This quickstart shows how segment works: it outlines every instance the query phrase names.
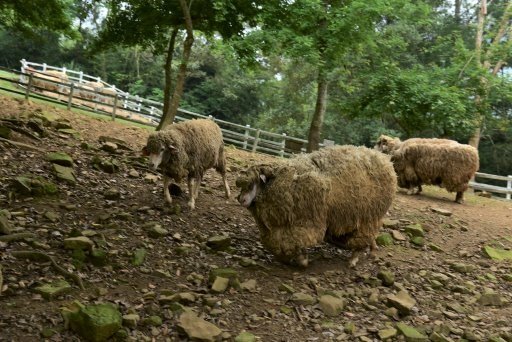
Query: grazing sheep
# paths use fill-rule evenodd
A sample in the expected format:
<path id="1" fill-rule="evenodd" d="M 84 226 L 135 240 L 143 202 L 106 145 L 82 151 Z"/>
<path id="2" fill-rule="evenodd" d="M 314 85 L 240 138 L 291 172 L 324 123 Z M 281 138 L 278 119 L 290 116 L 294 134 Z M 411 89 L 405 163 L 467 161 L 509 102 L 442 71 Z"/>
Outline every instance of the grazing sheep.
<path id="1" fill-rule="evenodd" d="M 207 169 L 213 168 L 222 175 L 226 197 L 230 198 L 230 191 L 226 176 L 226 162 L 224 154 L 224 147 L 222 133 L 218 125 L 210 119 L 196 119 L 170 125 L 167 129 L 150 134 L 143 152 L 149 156 L 151 167 L 156 170 L 160 165 L 162 170 L 164 183 L 164 194 L 166 201 L 170 204 L 172 200 L 168 190 L 172 179 L 179 183 L 185 176 L 188 180 L 189 194 L 190 198 L 188 203 L 191 209 L 195 209 L 195 202 L 203 175 Z"/>
<path id="2" fill-rule="evenodd" d="M 393 138 L 382 135 L 374 148 L 390 155 L 398 178 L 398 186 L 408 189 L 408 194 L 419 194 L 422 190 L 422 184 L 441 186 L 450 192 L 456 192 L 455 202 L 463 204 L 463 196 L 469 185 L 469 181 L 473 178 L 479 167 L 479 161 L 478 152 L 474 147 L 451 140 L 445 139 L 427 139 L 415 138 L 406 140 L 402 142 L 397 138 Z"/>
<path id="3" fill-rule="evenodd" d="M 241 205 L 247 208 L 254 217 L 259 228 L 262 242 L 279 260 L 286 262 L 296 262 L 304 267 L 308 264 L 306 248 L 326 241 L 354 251 L 349 266 L 355 266 L 361 252 L 369 246 L 372 252 L 376 249 L 375 237 L 392 202 L 396 189 L 396 176 L 392 165 L 387 156 L 364 147 L 344 146 L 333 146 L 309 154 L 301 155 L 286 161 L 279 161 L 272 165 L 263 164 L 252 166 L 238 177 L 236 184 L 241 190 L 238 199 Z"/>

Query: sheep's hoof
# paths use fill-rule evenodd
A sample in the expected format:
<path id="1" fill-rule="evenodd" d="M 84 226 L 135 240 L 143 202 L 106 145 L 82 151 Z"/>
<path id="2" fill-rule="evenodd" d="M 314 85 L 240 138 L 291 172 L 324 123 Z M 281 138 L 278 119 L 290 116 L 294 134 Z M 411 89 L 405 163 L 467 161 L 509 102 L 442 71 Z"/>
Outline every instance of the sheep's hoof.
<path id="1" fill-rule="evenodd" d="M 349 262 L 349 267 L 351 268 L 355 268 L 359 260 L 359 257 L 357 256 L 352 258 L 351 258 Z"/>
<path id="2" fill-rule="evenodd" d="M 414 195 L 415 193 L 413 189 L 409 189 L 407 192 L 407 195 Z"/>
<path id="3" fill-rule="evenodd" d="M 188 205 L 191 210 L 194 210 L 195 208 L 195 203 L 193 202 L 188 202 Z"/>
<path id="4" fill-rule="evenodd" d="M 300 267 L 304 267 L 304 268 L 308 266 L 308 257 L 305 255 L 299 255 L 297 258 L 297 263 Z"/>

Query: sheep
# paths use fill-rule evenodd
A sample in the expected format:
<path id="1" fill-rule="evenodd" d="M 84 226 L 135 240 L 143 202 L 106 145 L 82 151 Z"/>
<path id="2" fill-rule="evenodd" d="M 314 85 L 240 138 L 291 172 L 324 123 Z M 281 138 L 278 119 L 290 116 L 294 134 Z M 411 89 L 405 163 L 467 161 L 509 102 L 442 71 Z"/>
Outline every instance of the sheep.
<path id="1" fill-rule="evenodd" d="M 396 175 L 388 156 L 365 147 L 347 146 L 328 147 L 312 153 L 298 156 L 286 161 L 278 161 L 274 164 L 261 164 L 253 165 L 239 175 L 236 181 L 236 186 L 241 189 L 238 198 L 239 203 L 250 211 L 258 226 L 263 245 L 275 255 L 278 260 L 287 263 L 297 263 L 305 268 L 308 264 L 306 249 L 325 241 L 353 251 L 348 265 L 355 267 L 362 251 L 369 246 L 373 255 L 376 249 L 375 237 L 392 202 L 396 191 Z"/>
<path id="2" fill-rule="evenodd" d="M 399 187 L 408 189 L 408 194 L 421 194 L 423 184 L 440 186 L 450 192 L 456 192 L 455 202 L 464 203 L 464 193 L 467 189 L 471 180 L 479 168 L 479 159 L 478 152 L 474 147 L 447 139 L 432 139 L 412 138 L 402 142 L 397 138 L 392 138 L 384 135 L 379 138 L 375 148 L 380 151 L 390 155 L 397 175 Z"/>
<path id="3" fill-rule="evenodd" d="M 62 85 L 56 83 L 68 83 L 69 79 L 67 75 L 63 72 L 52 70 L 40 71 L 30 67 L 25 67 L 24 70 L 26 73 L 34 75 L 33 81 L 33 85 L 37 87 L 51 91 L 58 91 L 65 94 L 66 87 Z"/>
<path id="4" fill-rule="evenodd" d="M 165 130 L 154 132 L 148 137 L 146 145 L 143 149 L 144 154 L 149 155 L 150 165 L 155 171 L 160 165 L 163 175 L 165 199 L 169 204 L 173 203 L 168 189 L 172 179 L 179 183 L 184 177 L 188 178 L 189 200 L 188 205 L 193 211 L 204 172 L 212 167 L 222 175 L 226 198 L 230 198 L 230 191 L 226 176 L 226 163 L 222 133 L 219 126 L 210 119 L 194 119 L 168 126 Z"/>

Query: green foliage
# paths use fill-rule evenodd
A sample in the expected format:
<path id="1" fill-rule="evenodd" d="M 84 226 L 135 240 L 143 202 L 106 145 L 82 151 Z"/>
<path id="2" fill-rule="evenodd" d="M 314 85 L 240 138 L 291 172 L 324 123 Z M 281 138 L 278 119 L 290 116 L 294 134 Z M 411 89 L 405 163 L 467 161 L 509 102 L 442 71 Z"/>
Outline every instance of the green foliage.
<path id="1" fill-rule="evenodd" d="M 35 35 L 42 30 L 48 30 L 56 32 L 70 33 L 71 21 L 67 11 L 70 7 L 70 1 L 64 0 L 33 0 L 29 2 L 21 0 L 2 0 L 0 3 L 0 28 L 7 29 L 15 32 L 19 32 L 25 35 Z"/>

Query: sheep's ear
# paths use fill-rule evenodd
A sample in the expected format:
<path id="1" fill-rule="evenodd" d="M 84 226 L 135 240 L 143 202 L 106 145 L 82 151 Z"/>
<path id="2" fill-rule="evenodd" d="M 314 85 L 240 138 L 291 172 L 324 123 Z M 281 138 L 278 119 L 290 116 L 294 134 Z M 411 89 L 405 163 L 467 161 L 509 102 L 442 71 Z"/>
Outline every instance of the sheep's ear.
<path id="1" fill-rule="evenodd" d="M 167 147 L 169 151 L 171 154 L 175 154 L 178 153 L 179 149 L 178 151 L 178 148 L 172 145 L 168 145 Z"/>
<path id="2" fill-rule="evenodd" d="M 262 182 L 265 184 L 267 179 L 265 175 L 264 174 L 260 174 L 259 176 Z"/>
<path id="3" fill-rule="evenodd" d="M 149 154 L 149 152 L 146 145 L 145 147 L 143 147 L 141 152 L 143 156 L 148 156 Z"/>

